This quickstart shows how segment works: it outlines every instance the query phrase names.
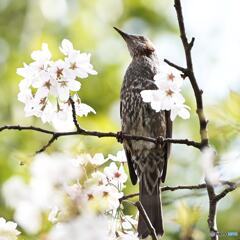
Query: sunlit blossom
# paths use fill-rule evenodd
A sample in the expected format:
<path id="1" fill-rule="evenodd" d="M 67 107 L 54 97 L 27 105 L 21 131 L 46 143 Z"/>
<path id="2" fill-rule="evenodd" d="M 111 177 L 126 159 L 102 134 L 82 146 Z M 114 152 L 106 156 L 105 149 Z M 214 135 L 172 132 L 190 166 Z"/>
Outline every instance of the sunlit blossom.
<path id="1" fill-rule="evenodd" d="M 154 82 L 158 89 L 154 90 L 145 90 L 141 91 L 141 96 L 144 102 L 150 103 L 152 109 L 158 112 L 162 110 L 172 111 L 171 116 L 172 122 L 178 116 L 184 119 L 190 118 L 189 110 L 190 108 L 184 104 L 185 100 L 181 92 L 181 88 L 183 83 L 183 79 L 181 77 L 179 72 L 169 67 L 165 67 L 161 66 L 159 71 L 154 77 Z"/>
<path id="2" fill-rule="evenodd" d="M 34 51 L 31 56 L 34 61 L 29 64 L 24 64 L 23 68 L 18 68 L 17 72 L 23 79 L 19 85 L 19 89 L 18 100 L 25 104 L 24 110 L 26 117 L 35 116 L 40 118 L 44 122 L 53 122 L 59 119 L 63 121 L 63 118 L 60 119 L 61 114 L 67 116 L 67 112 L 71 113 L 71 109 L 69 106 L 68 99 L 73 95 L 76 102 L 76 113 L 80 116 L 86 116 L 91 112 L 95 113 L 94 109 L 86 104 L 81 102 L 80 97 L 75 93 L 81 89 L 81 84 L 78 80 L 78 78 L 85 78 L 90 74 L 97 74 L 90 62 L 90 54 L 82 53 L 78 50 L 75 50 L 71 42 L 66 39 L 62 41 L 62 46 L 60 49 L 66 56 L 64 60 L 60 59 L 53 61 L 51 59 L 51 53 L 48 48 L 48 44 L 42 43 L 42 49 Z"/>
<path id="3" fill-rule="evenodd" d="M 11 221 L 6 221 L 4 218 L 0 217 L 0 239 L 3 240 L 16 240 L 18 236 L 19 234 L 20 236 L 20 232 L 15 228 L 17 228 L 17 224 Z"/>

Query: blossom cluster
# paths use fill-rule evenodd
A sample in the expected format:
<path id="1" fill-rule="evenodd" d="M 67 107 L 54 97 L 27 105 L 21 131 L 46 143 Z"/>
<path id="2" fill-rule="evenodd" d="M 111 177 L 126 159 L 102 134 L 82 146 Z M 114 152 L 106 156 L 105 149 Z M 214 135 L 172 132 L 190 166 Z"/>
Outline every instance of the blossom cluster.
<path id="1" fill-rule="evenodd" d="M 51 52 L 50 52 L 46 43 L 42 43 L 42 50 L 37 50 L 32 52 L 31 57 L 34 61 L 29 64 L 24 64 L 24 68 L 18 68 L 16 73 L 23 77 L 23 79 L 19 85 L 19 89 L 18 100 L 24 103 L 25 105 L 24 111 L 26 116 L 35 116 L 40 118 L 44 122 L 53 122 L 59 119 L 65 121 L 71 112 L 71 107 L 69 98 L 72 94 L 76 109 L 76 114 L 80 116 L 85 116 L 90 112 L 95 113 L 94 109 L 86 104 L 82 103 L 77 91 L 81 89 L 81 83 L 77 80 L 80 79 L 87 78 L 89 74 L 95 75 L 97 73 L 90 62 L 90 54 L 82 53 L 78 50 L 74 49 L 72 44 L 69 40 L 65 39 L 61 42 L 60 50 L 66 58 L 53 61 Z"/>
<path id="2" fill-rule="evenodd" d="M 123 192 L 127 179 L 127 175 L 124 168 L 126 161 L 126 157 L 123 151 L 119 151 L 115 156 L 110 154 L 105 158 L 102 153 L 97 153 L 93 156 L 84 153 L 75 157 L 71 157 L 56 153 L 51 155 L 44 154 L 40 154 L 35 157 L 30 167 L 30 179 L 26 183 L 21 176 L 15 176 L 9 179 L 4 185 L 2 191 L 5 200 L 9 207 L 14 208 L 14 219 L 28 234 L 39 234 L 42 230 L 44 223 L 44 215 L 48 214 L 48 220 L 53 224 L 52 228 L 47 234 L 47 240 L 78 239 L 80 235 L 83 240 L 97 239 L 100 235 L 102 240 L 118 240 L 137 239 L 135 230 L 137 222 L 135 218 L 124 214 L 123 207 L 120 203 L 119 199 L 123 196 Z"/>
<path id="3" fill-rule="evenodd" d="M 184 119 L 190 118 L 189 110 L 188 112 L 189 107 L 184 104 L 185 100 L 181 92 L 181 88 L 183 84 L 183 79 L 178 71 L 174 69 L 163 64 L 160 68 L 160 70 L 154 77 L 154 82 L 158 89 L 154 90 L 142 90 L 141 94 L 143 101 L 147 103 L 150 103 L 152 108 L 157 112 L 164 110 L 171 111 L 170 116 L 172 122 L 178 116 Z"/>
<path id="4" fill-rule="evenodd" d="M 6 221 L 4 218 L 0 217 L 0 239 L 3 240 L 16 240 L 18 236 L 19 234 L 20 236 L 20 232 L 15 228 L 17 228 L 17 224 L 11 221 Z"/>

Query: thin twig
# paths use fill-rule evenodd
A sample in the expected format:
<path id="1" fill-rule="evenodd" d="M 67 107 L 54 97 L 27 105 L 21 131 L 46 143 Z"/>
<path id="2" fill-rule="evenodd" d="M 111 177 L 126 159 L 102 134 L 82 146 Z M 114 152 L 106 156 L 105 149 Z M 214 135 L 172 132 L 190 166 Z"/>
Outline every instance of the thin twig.
<path id="1" fill-rule="evenodd" d="M 236 182 L 238 183 L 233 183 L 229 184 L 229 186 L 222 191 L 222 192 L 215 196 L 216 201 L 219 201 L 223 198 L 229 193 L 235 190 L 239 187 L 240 187 L 240 182 Z"/>
<path id="2" fill-rule="evenodd" d="M 6 125 L 1 127 L 0 128 L 0 132 L 6 130 L 13 130 L 26 131 L 31 130 L 29 131 L 34 131 L 41 132 L 47 134 L 52 135 L 55 133 L 52 131 L 41 128 L 33 126 L 28 126 L 12 125 Z"/>
<path id="3" fill-rule="evenodd" d="M 166 186 L 162 187 L 161 189 L 162 193 L 164 191 L 169 191 L 182 190 L 186 189 L 187 190 L 204 189 L 206 188 L 206 184 L 202 183 L 204 184 L 194 185 L 185 185 L 172 187 Z"/>
<path id="4" fill-rule="evenodd" d="M 72 109 L 72 116 L 74 124 L 78 132 L 82 132 L 80 131 L 82 130 L 78 123 L 77 118 L 75 106 L 75 104 L 72 98 L 70 96 L 69 101 L 70 102 Z"/>
<path id="5" fill-rule="evenodd" d="M 57 140 L 58 136 L 57 134 L 53 134 L 51 138 L 46 145 L 43 146 L 40 150 L 36 151 L 36 155 L 37 154 L 44 152 L 51 144 Z"/>

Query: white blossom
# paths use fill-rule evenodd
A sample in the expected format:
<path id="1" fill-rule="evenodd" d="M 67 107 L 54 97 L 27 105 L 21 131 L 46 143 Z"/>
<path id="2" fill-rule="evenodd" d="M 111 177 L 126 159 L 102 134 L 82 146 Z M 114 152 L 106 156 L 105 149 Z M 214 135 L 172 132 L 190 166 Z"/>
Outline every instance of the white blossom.
<path id="1" fill-rule="evenodd" d="M 56 223 L 58 219 L 57 220 L 57 216 L 60 211 L 59 207 L 58 206 L 54 206 L 51 210 L 48 216 L 48 220 L 53 223 Z"/>
<path id="2" fill-rule="evenodd" d="M 15 176 L 6 181 L 3 185 L 2 189 L 2 193 L 6 204 L 12 208 L 16 208 L 22 201 L 26 201 L 29 198 L 30 190 L 29 186 L 25 183 L 21 177 Z"/>
<path id="3" fill-rule="evenodd" d="M 45 43 L 42 44 L 42 49 L 40 50 L 33 51 L 31 55 L 31 58 L 37 62 L 42 63 L 44 63 L 50 60 L 51 58 L 51 53 L 48 48 L 48 45 Z"/>
<path id="4" fill-rule="evenodd" d="M 170 117 L 173 122 L 177 116 L 179 116 L 184 119 L 188 119 L 190 117 L 190 113 L 189 113 L 188 109 L 190 109 L 187 105 L 183 104 L 174 104 L 171 109 Z"/>
<path id="5" fill-rule="evenodd" d="M 123 163 L 127 162 L 127 160 L 126 155 L 124 150 L 120 151 L 118 151 L 116 155 L 117 156 L 110 154 L 108 155 L 108 159 L 113 161 Z"/>
<path id="6" fill-rule="evenodd" d="M 141 91 L 141 96 L 144 102 L 150 103 L 152 109 L 153 109 L 157 112 L 164 110 L 171 111 L 171 118 L 172 122 L 177 116 L 183 117 L 181 118 L 186 119 L 190 117 L 189 110 L 188 112 L 189 107 L 184 104 L 185 100 L 181 92 L 181 87 L 183 83 L 183 79 L 181 77 L 179 72 L 169 67 L 165 67 L 161 66 L 159 71 L 154 77 L 154 82 L 158 89 L 152 90 L 145 90 Z"/>
<path id="7" fill-rule="evenodd" d="M 17 73 L 24 78 L 19 84 L 18 100 L 25 104 L 24 110 L 26 117 L 34 116 L 39 117 L 44 122 L 55 122 L 59 119 L 66 122 L 68 118 L 63 119 L 61 116 L 68 116 L 71 111 L 71 107 L 67 106 L 69 98 L 81 88 L 81 84 L 78 80 L 78 77 L 84 78 L 91 74 L 97 74 L 90 62 L 90 54 L 80 53 L 80 51 L 73 49 L 72 43 L 68 40 L 63 40 L 61 50 L 64 54 L 66 56 L 64 60 L 60 59 L 53 61 L 51 59 L 51 53 L 48 48 L 47 44 L 43 44 L 41 50 L 34 51 L 31 56 L 34 61 L 30 64 L 26 64 L 21 68 L 17 68 Z M 79 96 L 76 94 L 76 111 L 79 116 L 86 116 L 91 112 L 95 113 L 94 109 L 87 105 L 81 102 Z"/>
<path id="8" fill-rule="evenodd" d="M 17 238 L 20 233 L 16 228 L 17 228 L 17 224 L 11 221 L 6 221 L 4 218 L 0 217 L 0 240 L 16 240 Z"/>
<path id="9" fill-rule="evenodd" d="M 99 166 L 103 164 L 108 160 L 106 159 L 105 159 L 103 154 L 101 153 L 96 153 L 90 160 L 90 162 L 91 164 Z"/>
<path id="10" fill-rule="evenodd" d="M 76 114 L 79 116 L 86 116 L 89 115 L 87 114 L 91 112 L 95 114 L 96 114 L 95 110 L 88 105 L 81 102 L 81 100 L 77 94 L 76 93 L 73 97 L 73 99 L 75 103 Z"/>
<path id="11" fill-rule="evenodd" d="M 75 240 L 73 239 L 90 240 L 94 240 L 98 239 L 105 240 L 109 240 L 108 235 L 108 222 L 109 222 L 108 218 L 107 218 L 103 216 L 97 216 L 90 214 L 86 214 L 88 215 L 83 215 L 76 218 L 68 222 L 64 223 L 60 223 L 55 226 L 51 231 L 47 238 L 47 240 L 66 240 L 70 239 Z"/>
<path id="12" fill-rule="evenodd" d="M 26 202 L 22 202 L 16 209 L 16 210 L 14 214 L 14 218 L 19 225 L 27 232 L 31 234 L 36 234 L 40 231 L 42 224 L 42 215 L 41 211 L 38 206 L 37 206 L 30 201 L 24 201 Z"/>
<path id="13" fill-rule="evenodd" d="M 127 174 L 126 174 L 123 166 L 121 165 L 118 169 L 118 167 L 113 161 L 109 166 L 105 167 L 104 172 L 104 173 L 109 181 L 116 186 L 122 188 L 124 183 L 127 181 Z"/>
<path id="14" fill-rule="evenodd" d="M 72 163 L 73 160 L 69 157 L 62 154 L 56 154 L 48 155 L 44 153 L 40 154 L 38 154 L 35 158 L 31 166 L 31 171 L 32 177 L 45 181 L 49 184 L 54 185 L 60 185 L 58 184 L 64 185 L 64 184 L 72 181 L 78 179 L 81 175 L 82 173 L 80 168 L 76 168 Z"/>
<path id="15" fill-rule="evenodd" d="M 78 167 L 79 166 L 86 166 L 89 162 L 90 164 L 90 162 L 92 158 L 90 154 L 80 154 L 82 155 L 78 155 L 74 160 L 73 158 L 73 162 L 74 166 Z"/>

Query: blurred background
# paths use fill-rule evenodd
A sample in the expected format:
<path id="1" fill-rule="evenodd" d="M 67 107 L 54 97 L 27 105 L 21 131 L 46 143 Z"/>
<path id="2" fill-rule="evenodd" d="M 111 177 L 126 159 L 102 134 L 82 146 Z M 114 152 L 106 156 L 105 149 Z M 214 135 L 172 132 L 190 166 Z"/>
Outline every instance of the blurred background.
<path id="1" fill-rule="evenodd" d="M 92 54 L 92 64 L 99 74 L 82 81 L 82 87 L 80 95 L 83 101 L 92 106 L 98 114 L 79 119 L 82 126 L 88 130 L 111 131 L 118 131 L 120 126 L 119 107 L 119 93 L 124 73 L 131 60 L 123 41 L 112 27 L 116 26 L 127 32 L 148 36 L 155 43 L 160 59 L 166 58 L 181 65 L 185 64 L 184 54 L 179 36 L 177 23 L 172 1 L 152 0 L 44 0 L 0 0 L 0 125 L 13 124 L 34 125 L 51 129 L 50 125 L 42 123 L 35 118 L 25 118 L 22 104 L 17 101 L 18 84 L 21 79 L 16 73 L 16 68 L 22 66 L 24 62 L 31 63 L 30 54 L 33 50 L 40 49 L 42 42 L 48 43 L 55 59 L 61 56 L 58 49 L 62 39 L 66 38 L 73 42 L 75 48 Z M 228 156 L 233 152 L 238 154 L 240 122 L 240 72 L 239 68 L 240 44 L 239 12 L 240 2 L 233 0 L 224 1 L 212 0 L 204 0 L 198 1 L 182 0 L 186 26 L 189 37 L 195 36 L 196 40 L 193 52 L 193 56 L 196 75 L 200 86 L 204 91 L 204 101 L 209 121 L 210 142 L 216 149 L 219 155 L 224 154 Z M 192 192 L 188 191 L 164 193 L 164 213 L 166 234 L 164 239 L 208 239 L 207 217 L 208 203 L 205 191 Z M 27 132 L 13 132 L 7 131 L 0 134 L 0 186 L 12 175 L 28 176 L 28 169 L 36 150 L 48 141 L 48 137 L 39 133 Z M 203 182 L 203 175 L 199 152 L 189 147 L 173 145 L 166 185 L 197 184 Z M 113 139 L 99 139 L 88 137 L 69 137 L 57 141 L 47 152 L 51 153 L 56 151 L 67 152 L 74 154 L 85 152 L 93 153 L 102 152 L 106 155 L 110 153 L 115 153 L 123 147 Z M 240 194 L 238 190 L 229 195 L 219 204 L 218 223 L 220 232 L 235 231 L 240 232 Z M 195 103 L 189 82 L 185 80 L 184 93 L 188 104 L 191 108 L 191 118 L 184 121 L 178 118 L 174 123 L 174 137 L 187 138 L 198 140 L 198 121 L 195 112 Z M 12 218 L 13 211 L 7 207 L 0 195 L 0 215 L 8 219 Z M 39 239 L 44 234 L 44 230 L 35 236 L 23 232 L 22 236 L 25 240 L 32 239 Z M 138 191 L 129 184 L 125 193 Z M 133 209 L 126 210 L 134 213 Z M 235 161 L 240 161 L 238 156 Z"/>

